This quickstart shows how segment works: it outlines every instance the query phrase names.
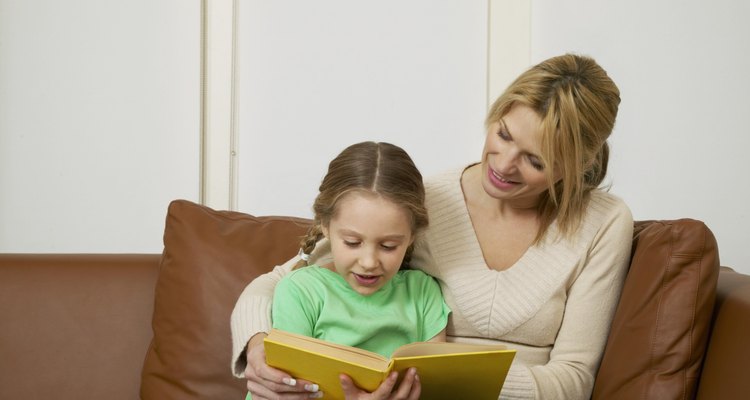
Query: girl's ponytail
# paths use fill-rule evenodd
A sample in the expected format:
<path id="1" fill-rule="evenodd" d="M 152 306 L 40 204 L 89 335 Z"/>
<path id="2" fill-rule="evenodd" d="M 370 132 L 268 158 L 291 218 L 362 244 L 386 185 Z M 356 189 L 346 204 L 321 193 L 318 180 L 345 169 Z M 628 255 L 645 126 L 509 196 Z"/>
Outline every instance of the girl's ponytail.
<path id="1" fill-rule="evenodd" d="M 291 269 L 294 270 L 301 268 L 308 265 L 308 259 L 307 259 L 312 252 L 315 248 L 316 244 L 323 236 L 322 230 L 319 222 L 315 221 L 309 229 L 305 237 L 301 240 L 300 245 L 301 260 Z"/>

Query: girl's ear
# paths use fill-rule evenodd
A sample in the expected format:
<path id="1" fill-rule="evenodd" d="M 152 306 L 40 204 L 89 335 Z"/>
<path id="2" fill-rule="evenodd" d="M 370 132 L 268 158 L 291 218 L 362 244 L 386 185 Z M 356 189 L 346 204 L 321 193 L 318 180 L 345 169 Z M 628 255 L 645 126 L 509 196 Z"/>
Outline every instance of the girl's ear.
<path id="1" fill-rule="evenodd" d="M 329 230 L 327 225 L 321 225 L 321 231 L 325 238 L 330 239 L 329 234 Z"/>

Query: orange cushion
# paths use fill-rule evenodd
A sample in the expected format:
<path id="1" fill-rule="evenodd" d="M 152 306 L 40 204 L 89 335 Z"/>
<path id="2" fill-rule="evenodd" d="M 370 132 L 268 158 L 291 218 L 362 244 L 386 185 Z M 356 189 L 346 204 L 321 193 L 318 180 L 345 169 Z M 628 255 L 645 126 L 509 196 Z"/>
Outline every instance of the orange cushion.
<path id="1" fill-rule="evenodd" d="M 230 314 L 240 293 L 251 280 L 290 258 L 298 251 L 300 239 L 309 225 L 309 220 L 289 217 L 256 217 L 238 212 L 218 211 L 184 200 L 175 200 L 169 206 L 164 235 L 164 247 L 156 289 L 152 324 L 154 336 L 144 362 L 140 394 L 143 399 L 241 399 L 246 393 L 245 382 L 231 375 L 231 351 Z"/>
<path id="2" fill-rule="evenodd" d="M 593 392 L 593 399 L 690 399 L 694 397 L 708 337 L 719 269 L 719 263 L 717 243 L 711 231 L 700 221 L 683 219 L 671 221 L 642 221 L 636 223 L 631 264 L 623 289 Z"/>

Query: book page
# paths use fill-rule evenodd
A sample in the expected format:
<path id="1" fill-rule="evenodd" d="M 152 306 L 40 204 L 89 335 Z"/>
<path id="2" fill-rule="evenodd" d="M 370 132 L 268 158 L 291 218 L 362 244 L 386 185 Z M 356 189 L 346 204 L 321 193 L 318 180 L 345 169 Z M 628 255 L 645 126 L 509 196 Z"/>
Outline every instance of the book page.
<path id="1" fill-rule="evenodd" d="M 399 347 L 393 354 L 391 358 L 402 357 L 409 357 L 429 355 L 482 352 L 500 350 L 505 350 L 507 346 L 501 345 L 486 345 L 448 342 L 416 342 Z"/>
<path id="2" fill-rule="evenodd" d="M 273 329 L 266 338 L 266 340 L 285 344 L 294 347 L 304 349 L 317 354 L 337 359 L 354 364 L 360 364 L 368 368 L 376 370 L 382 370 L 388 366 L 388 360 L 379 354 L 365 350 L 349 346 L 342 345 L 284 331 Z"/>

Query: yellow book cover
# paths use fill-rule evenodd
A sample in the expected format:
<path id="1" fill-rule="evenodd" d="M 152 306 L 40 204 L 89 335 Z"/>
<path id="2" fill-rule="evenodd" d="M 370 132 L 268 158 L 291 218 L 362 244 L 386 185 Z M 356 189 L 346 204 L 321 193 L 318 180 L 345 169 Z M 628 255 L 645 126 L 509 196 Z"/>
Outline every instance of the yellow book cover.
<path id="1" fill-rule="evenodd" d="M 416 366 L 422 386 L 421 399 L 497 399 L 515 354 L 515 350 L 510 350 L 502 345 L 486 345 L 443 342 L 416 342 L 399 347 L 389 359 L 373 352 L 273 329 L 264 340 L 267 363 L 292 375 L 318 384 L 326 399 L 344 399 L 338 376 L 342 373 L 349 375 L 357 386 L 368 391 L 374 391 L 391 371 L 397 371 L 401 377 L 406 369 Z"/>

